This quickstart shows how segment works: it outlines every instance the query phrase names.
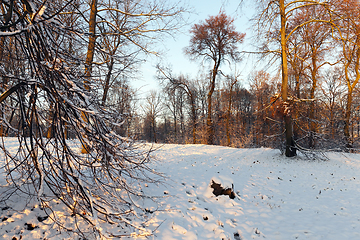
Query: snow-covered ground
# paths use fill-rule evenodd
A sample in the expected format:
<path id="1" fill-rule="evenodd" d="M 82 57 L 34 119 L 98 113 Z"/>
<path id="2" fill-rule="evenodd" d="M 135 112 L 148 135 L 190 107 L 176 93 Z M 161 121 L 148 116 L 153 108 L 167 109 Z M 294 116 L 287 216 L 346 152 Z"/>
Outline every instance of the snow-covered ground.
<path id="1" fill-rule="evenodd" d="M 174 240 L 179 239 L 220 239 L 272 239 L 308 239 L 345 240 L 360 239 L 360 155 L 354 154 L 327 153 L 328 160 L 310 160 L 300 157 L 288 159 L 281 155 L 278 150 L 266 149 L 237 149 L 217 146 L 195 145 L 170 145 L 163 146 L 153 154 L 156 159 L 151 165 L 154 169 L 167 175 L 166 183 L 158 186 L 148 185 L 144 186 L 144 192 L 153 196 L 159 196 L 156 204 L 149 200 L 142 202 L 148 211 L 149 219 L 146 226 L 154 232 L 148 239 Z M 48 219 L 42 220 L 44 213 L 35 205 L 21 209 L 21 197 L 5 206 L 0 206 L 0 239 L 20 239 L 20 235 L 25 239 L 74 239 L 70 232 L 60 231 Z M 234 186 L 237 197 L 231 200 L 228 196 L 214 196 L 210 187 L 212 180 L 226 187 Z M 67 225 L 70 229 L 73 223 L 69 217 Z M 27 224 L 33 223 L 33 228 Z M 0 182 L 4 184 L 3 177 Z"/>
<path id="2" fill-rule="evenodd" d="M 162 200 L 163 206 L 174 209 L 172 212 L 159 212 L 154 214 L 156 219 L 165 221 L 154 234 L 154 239 L 297 239 L 360 239 L 360 155 L 350 154 L 328 153 L 329 161 L 310 161 L 301 157 L 288 159 L 281 155 L 278 150 L 266 149 L 236 149 L 216 146 L 194 145 L 164 145 L 162 149 L 156 153 L 158 161 L 155 168 L 169 176 L 169 186 L 156 190 L 158 194 L 161 190 L 168 191 L 169 197 Z M 211 179 L 220 180 L 229 187 L 233 184 L 238 197 L 232 200 L 227 196 L 213 196 L 209 187 Z"/>

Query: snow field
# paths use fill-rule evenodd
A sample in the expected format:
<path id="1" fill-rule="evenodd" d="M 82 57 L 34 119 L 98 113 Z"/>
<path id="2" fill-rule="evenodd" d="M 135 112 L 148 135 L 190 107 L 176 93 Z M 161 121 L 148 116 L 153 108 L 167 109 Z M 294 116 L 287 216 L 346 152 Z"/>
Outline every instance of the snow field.
<path id="1" fill-rule="evenodd" d="M 137 203 L 146 209 L 146 213 L 138 213 L 139 219 L 133 216 L 127 220 L 153 231 L 153 235 L 147 238 L 133 235 L 122 239 L 196 240 L 217 239 L 233 239 L 237 240 L 260 239 L 282 240 L 295 239 L 323 239 L 330 240 L 349 239 L 360 239 L 360 155 L 352 154 L 328 153 L 328 161 L 310 160 L 303 157 L 287 158 L 281 155 L 278 150 L 266 149 L 238 149 L 216 146 L 167 144 L 154 146 L 161 148 L 153 153 L 154 160 L 150 166 L 167 177 L 162 185 L 142 184 L 143 193 L 156 197 L 152 199 L 137 199 Z M 58 201 L 52 201 L 57 220 L 63 225 L 61 229 L 46 215 L 36 202 L 30 201 L 20 194 L 15 194 L 6 203 L 0 203 L 0 239 L 81 239 L 72 233 L 71 229 L 82 227 L 81 223 L 75 223 L 67 209 Z M 222 184 L 224 188 L 233 186 L 237 197 L 231 200 L 228 196 L 214 196 L 210 187 L 212 180 Z M 129 229 L 119 225 L 111 225 L 100 222 L 100 227 L 106 232 L 129 234 Z M 0 194 L 6 194 L 7 184 L 2 174 Z M 9 140 L 8 149 L 16 148 L 16 144 Z M 141 225 L 140 218 L 148 219 L 146 223 Z"/>
<path id="2" fill-rule="evenodd" d="M 287 239 L 360 239 L 360 205 L 358 201 L 360 194 L 359 170 L 360 166 L 360 155 L 350 154 L 328 153 L 329 161 L 311 160 L 299 157 L 289 159 L 280 155 L 279 151 L 270 149 L 235 149 L 216 146 L 194 145 L 165 145 L 155 154 L 158 160 L 153 167 L 158 171 L 167 174 L 169 178 L 168 185 L 153 189 L 149 189 L 148 193 L 158 195 L 165 191 L 169 196 L 160 201 L 164 209 L 171 207 L 172 211 L 164 211 L 156 212 L 154 217 L 158 222 L 165 221 L 154 234 L 153 239 Z M 212 179 L 221 182 L 225 187 L 229 187 L 233 184 L 237 197 L 233 200 L 226 196 L 213 196 L 210 184 Z"/>

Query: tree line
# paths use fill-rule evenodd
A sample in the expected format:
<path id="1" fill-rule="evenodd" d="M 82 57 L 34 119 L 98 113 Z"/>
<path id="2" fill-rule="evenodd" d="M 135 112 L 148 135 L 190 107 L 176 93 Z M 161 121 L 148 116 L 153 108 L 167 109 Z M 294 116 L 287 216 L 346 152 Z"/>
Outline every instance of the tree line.
<path id="1" fill-rule="evenodd" d="M 67 65 L 83 69 L 83 87 L 94 94 L 102 107 L 110 107 L 123 118 L 115 128 L 118 133 L 149 141 L 218 144 L 232 146 L 276 146 L 285 149 L 286 155 L 291 156 L 299 149 L 333 148 L 344 149 L 356 148 L 358 113 L 357 99 L 359 75 L 359 35 L 358 2 L 354 0 L 338 1 L 283 1 L 256 1 L 258 11 L 252 20 L 256 43 L 256 54 L 260 56 L 259 63 L 271 65 L 271 75 L 263 71 L 254 72 L 240 80 L 238 72 L 222 72 L 224 65 L 235 65 L 251 54 L 243 50 L 241 44 L 245 37 L 244 33 L 238 32 L 232 18 L 222 11 L 193 26 L 190 31 L 191 37 L 189 45 L 184 52 L 193 61 L 206 63 L 207 70 L 194 79 L 189 79 L 186 75 L 174 76 L 166 66 L 158 66 L 158 78 L 164 90 L 149 95 L 141 108 L 136 103 L 136 92 L 131 87 L 131 81 L 136 75 L 137 69 L 147 54 L 155 54 L 153 40 L 162 33 L 175 30 L 182 25 L 184 9 L 158 0 L 146 6 L 140 2 L 122 1 L 109 3 L 94 1 L 88 4 L 72 1 L 67 4 L 54 1 L 67 13 L 57 15 L 62 26 L 50 41 L 59 42 L 56 54 L 65 54 L 61 59 L 55 57 L 49 60 L 54 68 Z M 3 74 L 2 88 L 5 92 L 21 77 L 29 73 L 23 62 L 28 56 L 22 56 L 17 38 L 26 28 L 9 31 L 16 22 L 8 25 L 16 15 L 11 2 L 3 2 L 3 21 L 0 53 L 3 65 L 13 75 Z M 36 125 L 49 137 L 53 136 L 56 122 L 53 113 L 55 104 L 51 102 L 41 107 L 46 116 Z M 2 112 L 4 121 L 0 133 L 6 136 L 16 136 L 21 116 L 17 110 L 7 115 L 4 108 Z M 76 133 L 69 127 L 63 129 L 67 136 L 75 137 Z M 32 15 L 40 17 L 45 8 L 40 8 Z M 245 89 L 244 80 L 249 80 L 250 84 Z"/>
<path id="2" fill-rule="evenodd" d="M 244 148 L 253 147 L 267 147 L 285 149 L 283 138 L 284 124 L 283 119 L 284 105 L 279 99 L 279 92 L 281 88 L 281 80 L 279 76 L 272 76 L 266 72 L 261 70 L 252 73 L 248 78 L 249 86 L 244 87 L 244 81 L 233 77 L 226 78 L 222 76 L 213 96 L 213 104 L 214 144 L 228 146 Z M 175 77 L 168 73 L 171 80 L 165 81 L 164 76 L 159 75 L 161 81 L 166 82 L 161 91 L 152 91 L 142 102 L 134 101 L 143 106 L 141 110 L 133 115 L 136 119 L 127 131 L 137 139 L 161 143 L 198 144 L 207 144 L 207 106 L 206 99 L 207 89 L 205 85 L 207 78 L 191 79 L 181 75 Z M 320 82 L 314 103 L 314 117 L 309 119 L 310 101 L 302 99 L 293 103 L 294 119 L 294 138 L 301 147 L 308 149 L 318 149 L 342 151 L 348 150 L 346 144 L 344 132 L 347 97 L 346 87 L 337 68 L 329 68 L 318 78 Z M 358 142 L 360 134 L 359 90 L 353 95 L 354 103 L 350 121 L 350 138 L 353 144 L 352 148 L 358 148 Z M 297 86 L 295 77 L 290 75 L 290 87 Z M 307 87 L 300 90 L 303 97 L 311 93 Z M 316 123 L 315 131 L 311 129 L 313 121 Z"/>
<path id="3" fill-rule="evenodd" d="M 137 132 L 139 139 L 158 142 L 195 143 L 216 144 L 240 147 L 276 147 L 284 150 L 287 156 L 294 156 L 297 150 L 305 151 L 317 149 L 352 150 L 358 147 L 359 127 L 359 93 L 360 27 L 358 1 L 257 1 L 262 10 L 253 19 L 258 51 L 262 62 L 270 63 L 271 75 L 263 70 L 252 72 L 247 78 L 249 85 L 245 88 L 237 73 L 223 73 L 220 68 L 226 63 L 236 63 L 249 56 L 239 50 L 244 34 L 237 32 L 232 18 L 222 12 L 194 25 L 190 32 L 192 36 L 189 46 L 184 52 L 192 59 L 207 61 L 209 73 L 205 72 L 196 79 L 190 79 L 184 75 L 174 76 L 170 70 L 163 66 L 158 66 L 158 78 L 163 87 L 162 92 L 151 93 L 145 102 L 143 127 L 137 126 L 143 132 Z"/>

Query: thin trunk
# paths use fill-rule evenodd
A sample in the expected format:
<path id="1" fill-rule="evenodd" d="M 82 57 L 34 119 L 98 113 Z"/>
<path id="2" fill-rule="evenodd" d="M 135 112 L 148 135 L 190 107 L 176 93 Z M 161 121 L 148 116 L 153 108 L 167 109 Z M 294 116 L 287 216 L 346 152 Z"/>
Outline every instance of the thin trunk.
<path id="1" fill-rule="evenodd" d="M 352 97 L 352 93 L 353 91 L 351 87 L 350 89 L 349 87 L 348 92 L 346 107 L 345 114 L 345 118 L 344 133 L 347 146 L 351 148 L 352 147 L 352 143 L 350 137 L 350 119 L 351 115 Z"/>
<path id="2" fill-rule="evenodd" d="M 354 90 L 360 79 L 360 68 L 359 70 L 360 62 L 360 47 L 358 47 L 356 51 L 355 56 L 355 64 L 354 68 L 355 68 L 356 77 L 353 83 L 351 85 L 349 74 L 350 61 L 345 67 L 345 75 L 347 83 L 348 89 L 347 103 L 346 104 L 345 117 L 344 136 L 345 134 L 346 147 L 352 148 L 352 142 L 350 138 L 350 122 L 351 112 L 353 97 L 352 95 Z M 357 47 L 360 43 L 360 36 L 357 36 L 356 43 Z"/>
<path id="3" fill-rule="evenodd" d="M 184 85 L 186 89 L 186 91 L 190 100 L 191 110 L 192 117 L 191 115 L 192 121 L 192 128 L 193 144 L 196 144 L 196 111 L 195 102 L 195 98 L 192 92 L 188 86 L 186 85 Z"/>
<path id="4" fill-rule="evenodd" d="M 230 146 L 231 145 L 231 141 L 229 129 L 230 118 L 231 112 L 231 92 L 229 98 L 228 110 L 226 120 L 226 130 L 227 142 L 227 146 Z"/>
<path id="5" fill-rule="evenodd" d="M 49 139 L 54 137 L 55 130 L 54 119 L 54 103 L 51 103 L 49 107 L 49 118 L 48 118 L 50 125 L 48 129 L 47 130 L 46 137 Z"/>
<path id="6" fill-rule="evenodd" d="M 193 129 L 192 131 L 193 135 L 192 133 L 193 137 L 193 144 L 196 144 L 196 111 L 194 101 L 192 98 L 191 102 L 192 100 L 191 104 L 192 114 Z"/>
<path id="7" fill-rule="evenodd" d="M 3 38 L 0 38 L 0 58 L 3 59 L 4 59 L 4 53 L 3 55 L 4 49 L 5 37 L 1 37 Z M 2 90 L 5 92 L 7 89 L 7 77 L 5 76 L 3 76 L 2 85 Z M 0 136 L 6 136 L 5 132 L 5 128 L 4 125 L 1 125 L 0 128 Z M 3 106 L 2 104 L 0 111 L 1 116 L 4 118 L 6 118 Z M 10 54 L 8 54 L 8 63 L 10 59 Z"/>
<path id="8" fill-rule="evenodd" d="M 181 139 L 181 143 L 185 142 L 184 141 L 185 136 L 184 135 L 185 132 L 184 127 L 184 117 L 182 109 L 183 109 L 183 99 L 182 95 L 180 96 L 181 100 L 179 108 L 180 116 L 180 129 Z"/>
<path id="9" fill-rule="evenodd" d="M 295 91 L 296 95 L 296 96 L 299 100 L 301 98 L 300 91 L 300 73 L 296 73 L 295 77 L 296 81 Z"/>
<path id="10" fill-rule="evenodd" d="M 208 112 L 206 124 L 207 124 L 207 143 L 208 145 L 212 145 L 214 141 L 214 133 L 212 117 L 212 95 L 214 91 L 215 85 L 212 79 L 212 81 L 210 85 L 210 91 L 209 91 L 207 96 L 208 106 Z"/>
<path id="11" fill-rule="evenodd" d="M 228 111 L 227 110 L 226 127 L 227 142 L 227 146 L 231 146 L 230 130 L 229 129 L 231 113 L 232 99 L 232 91 L 233 87 L 237 81 L 233 81 L 235 82 L 231 83 L 229 94 Z"/>
<path id="12" fill-rule="evenodd" d="M 355 141 L 354 140 L 354 124 L 352 121 L 351 126 L 351 142 Z"/>
<path id="13" fill-rule="evenodd" d="M 309 146 L 310 149 L 315 147 L 315 144 L 314 135 L 316 132 L 315 112 L 315 105 L 314 101 L 311 101 L 310 104 L 309 114 L 310 126 Z M 316 52 L 314 53 L 313 51 L 312 58 L 312 69 L 311 73 L 312 77 L 312 87 L 310 91 L 310 99 L 315 99 L 315 90 L 317 86 L 317 78 L 316 80 L 317 69 Z"/>
<path id="14" fill-rule="evenodd" d="M 284 0 L 280 0 L 279 2 L 281 21 L 281 30 L 280 28 L 281 36 L 281 45 L 282 67 L 282 85 L 281 89 L 282 93 L 282 99 L 288 108 L 289 106 L 288 99 L 288 75 L 287 56 L 286 49 L 287 51 L 286 40 L 286 16 L 285 9 Z M 286 147 L 285 154 L 287 157 L 291 157 L 296 156 L 296 152 L 295 145 L 293 138 L 292 120 L 290 111 L 284 111 L 285 129 Z"/>
<path id="15" fill-rule="evenodd" d="M 299 99 L 301 98 L 300 91 L 300 74 L 301 76 L 300 70 L 299 72 L 295 72 L 295 77 L 296 81 L 295 92 L 297 99 Z M 299 128 L 296 123 L 294 126 L 294 131 L 293 136 L 295 140 L 298 138 L 299 132 Z M 294 119 L 295 117 L 295 122 L 297 122 L 299 117 L 299 111 L 297 105 L 295 105 L 294 108 L 296 109 L 294 113 L 295 114 Z"/>
<path id="16" fill-rule="evenodd" d="M 330 108 L 330 118 L 331 134 L 331 138 L 334 139 L 335 137 L 335 133 L 334 118 L 334 110 L 332 105 Z"/>
<path id="17" fill-rule="evenodd" d="M 104 90 L 102 98 L 102 105 L 105 106 L 109 89 L 110 87 L 110 82 L 113 68 L 114 64 L 114 59 L 112 58 L 111 57 L 110 62 L 108 66 L 108 70 L 105 80 Z"/>
<path id="18" fill-rule="evenodd" d="M 156 122 L 154 117 L 152 120 L 152 127 L 154 139 L 154 142 L 157 143 L 156 130 Z"/>
<path id="19" fill-rule="evenodd" d="M 173 114 L 174 122 L 174 137 L 175 143 L 179 143 L 177 141 L 177 118 L 175 113 L 175 109 Z"/>

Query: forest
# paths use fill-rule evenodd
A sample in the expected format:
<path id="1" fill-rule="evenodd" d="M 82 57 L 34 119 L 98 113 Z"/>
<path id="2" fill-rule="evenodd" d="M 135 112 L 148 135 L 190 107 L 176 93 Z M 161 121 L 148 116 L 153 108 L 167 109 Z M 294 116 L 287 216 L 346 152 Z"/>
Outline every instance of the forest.
<path id="1" fill-rule="evenodd" d="M 138 229 L 122 216 L 132 213 L 131 206 L 137 206 L 133 199 L 144 195 L 136 184 L 157 182 L 150 176 L 157 175 L 148 165 L 151 151 L 140 151 L 136 143 L 164 143 L 222 145 L 237 148 L 255 148 L 266 147 L 278 149 L 288 157 L 294 157 L 299 152 L 335 151 L 356 152 L 359 147 L 360 127 L 360 94 L 359 90 L 360 70 L 360 3 L 356 0 L 260 0 L 251 3 L 256 12 L 251 20 L 254 50 L 243 49 L 243 43 L 249 33 L 238 32 L 232 16 L 220 9 L 218 14 L 191 24 L 190 40 L 183 53 L 203 70 L 197 77 L 189 77 L 184 69 L 182 74 L 174 74 L 170 63 L 158 63 L 156 79 L 162 87 L 142 98 L 131 84 L 145 59 L 150 56 L 159 57 L 155 45 L 169 34 L 176 34 L 187 23 L 187 15 L 192 13 L 183 2 L 159 0 L 88 0 L 1 0 L 0 5 L 0 122 L 1 148 L 6 160 L 7 181 L 14 186 L 1 199 L 9 199 L 17 190 L 39 200 L 51 212 L 51 201 L 55 198 L 61 201 L 77 218 L 90 224 L 98 235 L 103 234 L 96 223 L 98 214 L 109 224 L 121 222 Z M 250 57 L 257 58 L 255 70 L 244 76 L 235 67 Z M 15 153 L 9 150 L 4 142 L 9 137 L 16 139 L 19 146 Z M 81 147 L 81 154 L 73 149 L 75 139 Z M 123 204 L 113 206 L 114 200 Z M 239 0 L 239 6 L 248 1 Z M 52 196 L 43 192 L 51 192 Z"/>
<path id="2" fill-rule="evenodd" d="M 290 116 L 292 132 L 291 136 L 296 149 L 305 151 L 317 149 L 340 151 L 353 151 L 357 148 L 360 128 L 359 121 L 359 49 L 358 41 L 360 26 L 356 19 L 358 15 L 357 1 L 333 1 L 329 2 L 313 1 L 304 1 L 300 4 L 295 1 L 290 1 L 285 5 L 263 1 L 263 10 L 252 19 L 256 32 L 255 39 L 259 42 L 258 51 L 249 53 L 240 48 L 243 36 L 236 40 L 237 46 L 225 41 L 207 44 L 195 41 L 202 38 L 209 41 L 226 27 L 211 23 L 211 17 L 199 24 L 208 29 L 208 35 L 197 35 L 200 31 L 195 24 L 191 31 L 193 37 L 184 53 L 197 60 L 210 62 L 209 71 L 198 75 L 197 79 L 191 79 L 183 74 L 174 76 L 170 67 L 158 66 L 158 79 L 162 87 L 159 91 L 150 93 L 142 103 L 142 113 L 134 112 L 131 116 L 138 119 L 127 122 L 127 134 L 133 135 L 138 139 L 154 142 L 173 143 L 194 143 L 213 144 L 237 147 L 267 147 L 285 149 L 285 115 Z M 252 72 L 247 76 L 239 77 L 239 71 L 227 74 L 215 68 L 217 64 L 232 64 L 243 60 L 252 54 L 259 54 L 259 63 L 267 62 L 262 70 Z M 231 18 L 223 12 L 214 18 L 219 24 L 224 16 L 224 25 L 236 31 Z M 209 141 L 209 116 L 211 116 L 213 140 Z M 213 89 L 211 108 L 208 100 L 211 89 Z M 279 21 L 282 10 L 284 15 L 284 22 Z M 250 84 L 246 88 L 243 83 L 245 79 Z M 224 54 L 211 55 L 218 50 Z M 226 52 L 224 45 L 228 46 L 231 52 Z M 193 49 L 194 45 L 203 49 Z M 288 92 L 283 96 L 285 87 Z"/>
<path id="3" fill-rule="evenodd" d="M 281 1 L 277 2 L 257 1 L 262 10 L 252 19 L 256 39 L 258 43 L 256 53 L 250 53 L 240 47 L 246 33 L 237 32 L 232 18 L 221 12 L 192 27 L 192 38 L 184 52 L 194 64 L 208 63 L 209 69 L 201 73 L 194 80 L 187 77 L 186 72 L 176 77 L 168 66 L 157 66 L 158 76 L 162 89 L 150 92 L 145 98 L 139 99 L 136 89 L 130 84 L 146 54 L 155 54 L 150 40 L 166 32 L 176 31 L 183 23 L 186 9 L 179 5 L 156 1 L 146 7 L 141 1 L 134 2 L 124 1 L 109 3 L 96 2 L 89 5 L 74 1 L 53 3 L 60 11 L 39 3 L 32 13 L 42 25 L 43 40 L 36 43 L 19 39 L 31 27 L 19 22 L 27 20 L 21 16 L 30 11 L 26 6 L 17 6 L 14 1 L 2 3 L 1 49 L 2 83 L 3 92 L 18 83 L 19 79 L 36 77 L 28 71 L 38 72 L 35 61 L 49 68 L 71 68 L 71 72 L 84 78 L 83 90 L 92 92 L 101 106 L 111 108 L 123 118 L 124 124 L 115 128 L 118 134 L 139 140 L 168 143 L 204 143 L 240 147 L 269 147 L 285 149 L 284 135 L 290 128 L 293 148 L 304 149 L 324 149 L 343 150 L 356 149 L 360 129 L 358 104 L 359 58 L 358 37 L 360 24 L 357 20 L 357 1 Z M 221 72 L 223 65 L 235 65 L 251 55 L 256 54 L 264 68 L 241 77 L 239 72 Z M 42 134 L 50 136 L 53 132 L 52 115 L 54 104 L 46 99 L 41 105 L 41 119 L 36 126 Z M 9 112 L 3 104 L 3 120 L 2 135 L 15 136 L 19 128 L 21 114 L 18 110 Z M 42 51 L 46 42 L 54 53 L 45 52 L 42 56 L 33 51 Z M 18 101 L 10 100 L 6 105 L 11 109 L 18 108 Z M 70 127 L 67 131 L 68 137 L 75 137 L 76 132 Z M 217 34 L 224 34 L 224 39 L 205 42 L 215 38 Z M 43 12 L 51 12 L 51 16 L 42 18 Z M 201 35 L 200 31 L 208 31 L 207 35 Z M 249 83 L 245 88 L 244 79 Z"/>

